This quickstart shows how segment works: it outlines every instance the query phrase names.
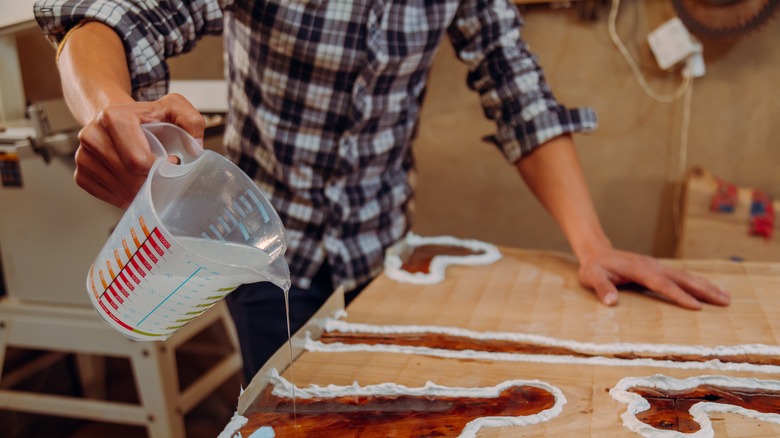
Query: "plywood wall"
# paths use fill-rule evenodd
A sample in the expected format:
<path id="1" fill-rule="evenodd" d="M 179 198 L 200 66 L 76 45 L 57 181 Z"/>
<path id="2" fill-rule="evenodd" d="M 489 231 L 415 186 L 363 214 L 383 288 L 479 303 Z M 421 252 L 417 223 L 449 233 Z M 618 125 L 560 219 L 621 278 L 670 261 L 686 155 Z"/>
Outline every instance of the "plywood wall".
<path id="1" fill-rule="evenodd" d="M 674 199 L 682 165 L 697 165 L 742 186 L 760 187 L 780 197 L 780 90 L 778 82 L 780 67 L 780 18 L 757 31 L 735 41 L 717 43 L 705 42 L 706 76 L 695 81 L 692 96 L 689 140 L 684 162 L 680 161 L 682 101 L 665 105 L 647 97 L 609 37 L 607 30 L 607 7 L 602 7 L 595 22 L 581 20 L 574 9 L 533 8 L 524 12 L 526 23 L 524 36 L 538 55 L 557 97 L 568 106 L 591 106 L 599 112 L 600 126 L 595 133 L 576 137 L 578 149 L 604 228 L 618 247 L 659 256 L 672 256 L 674 247 Z M 513 167 L 507 163 L 494 147 L 480 141 L 484 135 L 492 133 L 493 126 L 484 119 L 478 97 L 465 86 L 466 68 L 456 60 L 451 46 L 446 42 L 439 51 L 432 71 L 418 139 L 415 146 L 419 170 L 415 231 L 425 235 L 444 234 L 475 238 L 509 246 L 569 251 L 564 237 L 523 184 Z M 643 2 L 627 2 L 621 7 L 618 30 L 632 53 L 639 60 L 651 85 L 660 92 L 669 92 L 679 84 L 679 74 L 660 72 L 654 64 L 645 41 L 646 34 L 673 15 L 669 1 L 650 0 Z M 172 76 L 183 79 L 220 77 L 222 69 L 222 43 L 220 38 L 208 38 L 192 53 L 171 63 Z M 39 51 L 41 58 L 25 59 L 26 70 L 35 78 L 54 74 L 53 50 Z M 51 98 L 50 80 L 25 80 L 25 88 L 36 98 Z M 21 42 L 41 46 L 41 41 L 27 42 L 27 37 Z"/>
<path id="2" fill-rule="evenodd" d="M 780 26 L 777 21 L 732 43 L 705 43 L 707 75 L 693 83 L 689 141 L 684 162 L 679 162 L 681 137 L 682 101 L 670 104 L 658 103 L 647 97 L 608 36 L 606 9 L 596 22 L 582 22 L 573 10 L 527 10 L 524 35 L 533 51 L 537 53 L 558 98 L 569 106 L 591 106 L 597 110 L 601 124 L 595 133 L 576 137 L 577 147 L 603 224 L 615 246 L 658 256 L 671 256 L 674 248 L 674 185 L 681 180 L 680 165 L 702 165 L 717 175 L 745 186 L 758 186 L 780 196 L 780 88 L 777 83 L 780 66 Z M 416 230 L 423 234 L 455 234 L 517 247 L 570 250 L 562 234 L 524 186 L 516 171 L 490 146 L 480 142 L 480 137 L 491 132 L 492 126 L 484 120 L 476 96 L 465 88 L 465 71 L 448 45 L 443 46 L 434 65 L 416 149 L 420 168 Z M 660 72 L 653 64 L 645 39 L 647 33 L 673 15 L 670 6 L 662 1 L 628 2 L 621 8 L 617 30 L 631 51 L 643 65 L 645 75 L 657 91 L 669 92 L 677 86 L 680 75 Z"/>

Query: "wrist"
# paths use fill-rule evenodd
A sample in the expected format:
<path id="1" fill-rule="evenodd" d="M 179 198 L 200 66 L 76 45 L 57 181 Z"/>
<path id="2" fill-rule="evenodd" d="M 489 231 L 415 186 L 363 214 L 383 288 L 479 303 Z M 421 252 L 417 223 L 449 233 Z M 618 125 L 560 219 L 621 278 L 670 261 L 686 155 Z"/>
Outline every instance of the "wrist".
<path id="1" fill-rule="evenodd" d="M 607 251 L 611 251 L 613 247 L 611 242 L 604 233 L 599 231 L 595 233 L 588 233 L 585 239 L 574 239 L 571 244 L 574 253 L 578 260 L 582 261 L 590 258 L 597 254 Z"/>

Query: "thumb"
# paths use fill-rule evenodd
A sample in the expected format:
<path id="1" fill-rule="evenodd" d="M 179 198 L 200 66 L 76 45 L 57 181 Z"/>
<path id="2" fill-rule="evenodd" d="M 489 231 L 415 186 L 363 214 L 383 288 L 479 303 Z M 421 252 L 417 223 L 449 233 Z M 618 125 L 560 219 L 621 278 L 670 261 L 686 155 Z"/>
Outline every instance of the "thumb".
<path id="1" fill-rule="evenodd" d="M 607 306 L 615 306 L 618 302 L 618 291 L 615 285 L 609 279 L 606 275 L 600 274 L 595 274 L 590 280 L 590 284 L 600 301 Z"/>
<path id="2" fill-rule="evenodd" d="M 165 119 L 185 130 L 189 134 L 194 138 L 199 139 L 203 139 L 205 131 L 206 123 L 203 116 L 186 98 L 178 94 L 175 93 L 164 96 L 160 101 L 164 104 Z"/>

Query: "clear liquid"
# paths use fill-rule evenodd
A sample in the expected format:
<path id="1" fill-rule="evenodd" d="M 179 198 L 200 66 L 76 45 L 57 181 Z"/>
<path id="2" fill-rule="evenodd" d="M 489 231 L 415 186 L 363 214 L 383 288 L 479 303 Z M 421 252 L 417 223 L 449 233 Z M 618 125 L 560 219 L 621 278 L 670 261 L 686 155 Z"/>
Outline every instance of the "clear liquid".
<path id="1" fill-rule="evenodd" d="M 294 421 L 297 426 L 297 407 L 296 403 L 293 362 L 293 356 L 289 304 L 289 291 L 291 284 L 289 271 L 283 258 L 273 263 L 269 255 L 260 249 L 248 245 L 190 237 L 177 237 L 178 241 L 189 251 L 197 254 L 224 266 L 225 270 L 229 272 L 232 267 L 245 267 L 263 277 L 256 280 L 267 280 L 281 288 L 284 294 L 290 361 L 291 381 L 293 385 L 293 405 Z"/>
<path id="2" fill-rule="evenodd" d="M 270 256 L 260 249 L 252 246 L 229 242 L 192 237 L 178 237 L 177 235 L 176 240 L 188 251 L 211 260 L 216 264 L 223 265 L 227 268 L 234 266 L 244 266 L 257 271 L 262 274 L 264 266 L 268 266 L 271 262 Z M 281 287 L 283 285 L 276 284 Z"/>
<path id="3" fill-rule="evenodd" d="M 269 255 L 262 250 L 253 246 L 246 245 L 230 242 L 220 241 L 191 237 L 176 237 L 177 241 L 188 251 L 198 255 L 212 262 L 210 267 L 220 271 L 225 275 L 238 276 L 244 283 L 260 281 L 269 281 L 284 291 L 290 289 L 291 281 L 289 271 L 285 259 L 281 257 L 273 261 Z"/>
<path id="4" fill-rule="evenodd" d="M 288 343 L 290 354 L 290 367 L 292 387 L 293 414 L 294 426 L 297 436 L 297 415 L 296 390 L 294 372 L 294 367 L 293 348 L 291 340 L 291 326 L 290 322 L 289 299 L 289 288 L 284 290 L 285 303 L 287 323 L 288 339 Z"/>

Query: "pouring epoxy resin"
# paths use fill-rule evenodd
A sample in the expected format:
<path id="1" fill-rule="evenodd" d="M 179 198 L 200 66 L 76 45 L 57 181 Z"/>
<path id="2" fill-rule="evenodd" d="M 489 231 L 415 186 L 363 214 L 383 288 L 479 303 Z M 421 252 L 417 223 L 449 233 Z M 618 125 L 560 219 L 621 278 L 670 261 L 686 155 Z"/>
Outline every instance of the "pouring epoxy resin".
<path id="1" fill-rule="evenodd" d="M 156 123 L 142 125 L 153 152 L 159 157 L 152 167 L 145 183 L 96 258 L 88 273 L 87 288 L 94 307 L 105 321 L 130 338 L 138 340 L 163 340 L 216 303 L 241 284 L 268 280 L 287 292 L 290 285 L 289 269 L 284 258 L 286 241 L 283 227 L 277 213 L 251 179 L 231 162 L 215 152 L 205 151 L 182 129 L 170 124 Z M 182 162 L 178 165 L 167 162 L 168 154 L 177 155 Z"/>

